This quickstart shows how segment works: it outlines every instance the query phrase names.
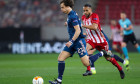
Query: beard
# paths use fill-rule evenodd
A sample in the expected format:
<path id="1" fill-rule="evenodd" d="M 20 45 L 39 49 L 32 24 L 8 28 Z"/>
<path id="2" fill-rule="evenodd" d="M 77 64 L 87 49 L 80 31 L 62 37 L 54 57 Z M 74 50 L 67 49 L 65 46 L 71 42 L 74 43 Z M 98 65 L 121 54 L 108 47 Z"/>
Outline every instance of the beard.
<path id="1" fill-rule="evenodd" d="M 89 18 L 91 14 L 90 13 L 84 16 L 86 16 L 86 18 Z"/>

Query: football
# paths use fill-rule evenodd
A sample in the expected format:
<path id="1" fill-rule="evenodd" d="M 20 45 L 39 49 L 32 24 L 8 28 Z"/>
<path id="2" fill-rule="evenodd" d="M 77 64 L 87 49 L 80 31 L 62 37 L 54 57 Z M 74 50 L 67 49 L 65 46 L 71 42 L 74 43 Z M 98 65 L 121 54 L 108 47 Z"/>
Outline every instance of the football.
<path id="1" fill-rule="evenodd" d="M 39 76 L 35 76 L 37 77 L 34 77 L 32 83 L 35 84 L 43 84 L 44 82 L 43 78 Z"/>

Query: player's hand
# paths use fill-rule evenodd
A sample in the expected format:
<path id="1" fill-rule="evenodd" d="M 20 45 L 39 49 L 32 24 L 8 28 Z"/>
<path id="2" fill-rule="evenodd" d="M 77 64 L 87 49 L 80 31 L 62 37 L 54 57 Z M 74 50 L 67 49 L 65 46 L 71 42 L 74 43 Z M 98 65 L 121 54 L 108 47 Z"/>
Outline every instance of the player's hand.
<path id="1" fill-rule="evenodd" d="M 67 22 L 66 23 L 65 21 L 64 26 L 67 26 Z"/>
<path id="2" fill-rule="evenodd" d="M 82 27 L 85 27 L 83 26 L 85 25 L 81 24 Z"/>
<path id="3" fill-rule="evenodd" d="M 65 45 L 68 47 L 69 47 L 73 44 L 71 42 L 67 42 Z"/>
<path id="4" fill-rule="evenodd" d="M 83 33 L 83 35 L 88 35 L 85 33 Z"/>

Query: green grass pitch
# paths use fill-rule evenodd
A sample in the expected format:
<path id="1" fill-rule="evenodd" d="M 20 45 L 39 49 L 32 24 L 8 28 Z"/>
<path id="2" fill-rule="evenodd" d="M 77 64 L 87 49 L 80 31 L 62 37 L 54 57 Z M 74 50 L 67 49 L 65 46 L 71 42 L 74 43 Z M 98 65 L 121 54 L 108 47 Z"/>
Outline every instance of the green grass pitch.
<path id="1" fill-rule="evenodd" d="M 24 55 L 14 54 L 0 54 L 0 84 L 32 84 L 32 80 L 35 76 L 39 76 L 43 77 L 44 81 L 44 84 L 48 84 L 48 80 L 52 80 L 57 77 L 57 60 L 58 54 L 28 54 Z M 84 73 L 86 69 L 87 68 L 83 66 L 78 55 L 76 53 L 73 57 L 66 60 L 66 66 L 63 78 L 63 84 L 140 84 L 140 54 L 136 53 L 129 53 L 130 59 L 130 70 L 128 71 L 127 72 L 123 66 L 123 68 L 126 75 L 125 79 L 121 79 L 118 71 L 111 63 L 106 61 L 103 57 L 97 60 L 95 64 L 97 72 L 97 74 L 92 76 L 84 77 L 83 78 L 82 73 Z M 122 66 L 124 65 L 120 63 Z"/>

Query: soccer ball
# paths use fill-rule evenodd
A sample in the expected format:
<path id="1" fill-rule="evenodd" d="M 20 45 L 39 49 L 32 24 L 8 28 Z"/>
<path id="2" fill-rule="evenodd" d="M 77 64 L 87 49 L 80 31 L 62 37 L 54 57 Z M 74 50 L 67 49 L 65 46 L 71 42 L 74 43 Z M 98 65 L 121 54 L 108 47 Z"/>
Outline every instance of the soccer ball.
<path id="1" fill-rule="evenodd" d="M 44 82 L 42 77 L 38 76 L 36 76 L 35 78 L 34 76 L 32 83 L 35 84 L 43 84 Z"/>

